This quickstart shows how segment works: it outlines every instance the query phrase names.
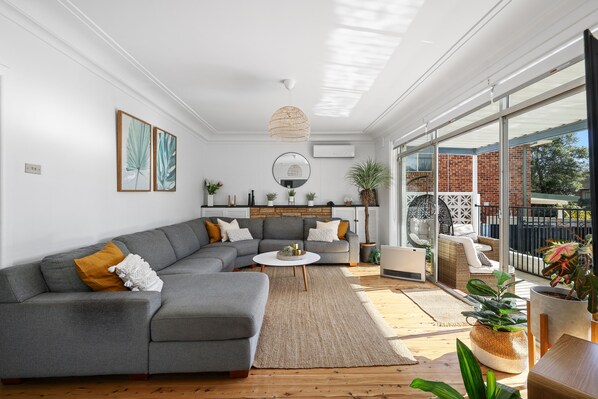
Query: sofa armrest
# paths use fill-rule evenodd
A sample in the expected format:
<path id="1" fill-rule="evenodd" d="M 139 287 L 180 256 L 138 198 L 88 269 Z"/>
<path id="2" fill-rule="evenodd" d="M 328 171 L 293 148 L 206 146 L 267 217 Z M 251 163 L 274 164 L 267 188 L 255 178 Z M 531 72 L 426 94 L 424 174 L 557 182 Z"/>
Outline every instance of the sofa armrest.
<path id="1" fill-rule="evenodd" d="M 345 237 L 349 244 L 349 263 L 351 264 L 355 263 L 355 264 L 359 262 L 360 253 L 360 249 L 359 236 L 355 233 L 351 231 L 347 231 Z"/>
<path id="2" fill-rule="evenodd" d="M 21 303 L 0 304 L 0 378 L 13 378 L 119 374 L 145 374 L 148 370 L 148 350 L 150 338 L 150 321 L 161 305 L 161 292 L 124 292 L 93 292 L 43 293 Z"/>
<path id="3" fill-rule="evenodd" d="M 482 244 L 488 245 L 492 247 L 492 249 L 493 250 L 484 252 L 488 258 L 492 260 L 499 261 L 499 246 L 500 240 L 498 239 L 493 238 L 484 236 L 478 236 L 478 242 Z"/>

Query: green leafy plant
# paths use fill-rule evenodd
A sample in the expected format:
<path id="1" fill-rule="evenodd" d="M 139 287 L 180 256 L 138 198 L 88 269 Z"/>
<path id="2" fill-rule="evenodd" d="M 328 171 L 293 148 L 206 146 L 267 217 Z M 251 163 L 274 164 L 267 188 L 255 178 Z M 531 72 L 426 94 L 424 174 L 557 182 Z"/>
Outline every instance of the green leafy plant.
<path id="1" fill-rule="evenodd" d="M 313 201 L 316 197 L 316 193 L 312 192 L 310 192 L 306 194 L 306 197 L 308 201 Z"/>
<path id="2" fill-rule="evenodd" d="M 465 311 L 461 313 L 465 316 L 476 319 L 478 323 L 491 329 L 498 332 L 514 332 L 526 329 L 527 318 L 511 303 L 515 299 L 522 299 L 513 293 L 508 292 L 509 288 L 519 283 L 523 280 L 508 283 L 511 277 L 509 274 L 501 271 L 492 271 L 497 280 L 497 286 L 496 290 L 491 287 L 485 282 L 479 279 L 470 279 L 467 283 L 466 287 L 469 293 L 467 298 L 475 303 L 475 309 L 472 311 Z"/>
<path id="3" fill-rule="evenodd" d="M 495 374 L 492 370 L 488 370 L 486 383 L 484 383 L 482 372 L 480 367 L 476 359 L 470 349 L 457 338 L 457 352 L 462 378 L 469 399 L 505 399 L 522 398 L 518 390 L 507 386 L 497 382 Z M 443 382 L 426 380 L 420 378 L 416 378 L 411 382 L 410 387 L 432 393 L 441 399 L 464 399 L 464 396 L 451 386 Z"/>
<path id="4" fill-rule="evenodd" d="M 588 311 L 593 314 L 598 313 L 598 278 L 594 273 L 592 269 L 593 260 L 592 235 L 588 235 L 585 240 L 578 242 L 570 242 L 555 240 L 547 240 L 548 245 L 538 250 L 541 253 L 545 253 L 543 258 L 545 265 L 542 274 L 551 278 L 551 286 L 555 286 L 560 282 L 573 285 L 567 296 L 567 299 L 571 299 L 574 292 L 579 300 L 588 299 Z"/>
<path id="5" fill-rule="evenodd" d="M 365 211 L 365 233 L 366 243 L 370 243 L 369 222 L 369 204 L 375 201 L 375 190 L 380 187 L 388 187 L 392 180 L 391 174 L 389 168 L 382 164 L 375 162 L 372 158 L 363 162 L 353 165 L 347 173 L 346 178 L 350 183 L 358 188 L 361 200 L 364 205 Z"/>
<path id="6" fill-rule="evenodd" d="M 206 179 L 204 183 L 206 190 L 209 195 L 213 195 L 217 193 L 217 192 L 223 185 L 220 181 L 216 182 L 211 181 Z"/>
<path id="7" fill-rule="evenodd" d="M 377 249 L 373 249 L 370 254 L 369 260 L 371 264 L 380 265 L 381 251 Z"/>
<path id="8" fill-rule="evenodd" d="M 138 189 L 138 184 L 139 176 L 144 175 L 149 173 L 150 163 L 150 126 L 136 119 L 131 118 L 128 131 L 127 142 L 127 153 L 126 170 L 130 172 L 133 171 L 136 173 L 135 182 L 135 189 Z"/>
<path id="9" fill-rule="evenodd" d="M 271 192 L 269 193 L 267 193 L 266 196 L 268 201 L 272 201 L 276 200 L 277 196 L 277 193 Z"/>
<path id="10" fill-rule="evenodd" d="M 294 248 L 291 246 L 285 246 L 281 251 L 284 255 L 291 256 L 292 256 L 294 252 Z"/>
<path id="11" fill-rule="evenodd" d="M 288 192 L 288 196 L 290 197 L 294 197 L 296 195 L 296 191 L 294 189 L 290 189 Z"/>
<path id="12" fill-rule="evenodd" d="M 162 132 L 159 132 L 156 136 L 157 142 L 156 155 L 156 190 L 174 190 L 176 186 L 176 136 Z"/>

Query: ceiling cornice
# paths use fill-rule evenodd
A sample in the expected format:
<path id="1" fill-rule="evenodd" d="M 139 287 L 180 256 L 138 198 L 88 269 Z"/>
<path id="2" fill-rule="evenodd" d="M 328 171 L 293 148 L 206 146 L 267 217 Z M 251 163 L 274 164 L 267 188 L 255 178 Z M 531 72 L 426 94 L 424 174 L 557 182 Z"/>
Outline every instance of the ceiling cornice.
<path id="1" fill-rule="evenodd" d="M 327 142 L 332 143 L 345 142 L 358 143 L 356 142 L 367 143 L 374 143 L 374 138 L 370 135 L 359 132 L 319 132 L 317 133 L 312 133 L 308 142 Z M 280 141 L 273 140 L 266 131 L 261 132 L 222 132 L 210 140 L 210 142 L 232 143 L 233 142 L 257 142 L 280 143 Z"/>

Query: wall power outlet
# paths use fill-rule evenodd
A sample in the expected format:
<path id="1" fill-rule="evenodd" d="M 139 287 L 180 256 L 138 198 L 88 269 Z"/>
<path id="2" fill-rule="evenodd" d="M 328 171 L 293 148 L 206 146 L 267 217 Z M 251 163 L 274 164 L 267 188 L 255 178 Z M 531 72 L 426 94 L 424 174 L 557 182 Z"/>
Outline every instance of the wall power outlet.
<path id="1" fill-rule="evenodd" d="M 26 163 L 25 166 L 25 173 L 36 174 L 41 175 L 41 165 L 32 164 Z"/>

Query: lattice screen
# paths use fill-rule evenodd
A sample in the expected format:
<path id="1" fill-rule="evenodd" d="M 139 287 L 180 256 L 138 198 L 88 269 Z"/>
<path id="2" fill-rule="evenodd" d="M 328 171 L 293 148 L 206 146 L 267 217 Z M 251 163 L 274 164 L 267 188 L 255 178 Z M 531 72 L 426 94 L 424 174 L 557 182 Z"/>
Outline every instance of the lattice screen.
<path id="1" fill-rule="evenodd" d="M 469 192 L 459 192 L 443 193 L 439 193 L 439 198 L 445 202 L 450 210 L 453 223 L 472 224 L 472 215 L 473 193 Z M 409 192 L 407 195 L 407 205 L 417 196 L 429 193 L 421 192 Z"/>

